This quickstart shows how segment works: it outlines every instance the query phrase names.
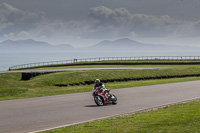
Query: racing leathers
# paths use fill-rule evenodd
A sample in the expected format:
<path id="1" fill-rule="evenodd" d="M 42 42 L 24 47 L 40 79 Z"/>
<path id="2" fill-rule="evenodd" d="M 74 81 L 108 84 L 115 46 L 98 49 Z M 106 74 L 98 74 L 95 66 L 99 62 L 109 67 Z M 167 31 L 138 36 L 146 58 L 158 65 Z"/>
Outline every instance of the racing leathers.
<path id="1" fill-rule="evenodd" d="M 107 96 L 111 96 L 110 95 L 109 91 L 105 88 L 105 86 L 102 82 L 98 82 L 100 83 L 95 84 L 93 91 L 95 91 L 98 86 L 100 88 L 100 92 L 101 91 L 105 93 L 107 93 Z"/>

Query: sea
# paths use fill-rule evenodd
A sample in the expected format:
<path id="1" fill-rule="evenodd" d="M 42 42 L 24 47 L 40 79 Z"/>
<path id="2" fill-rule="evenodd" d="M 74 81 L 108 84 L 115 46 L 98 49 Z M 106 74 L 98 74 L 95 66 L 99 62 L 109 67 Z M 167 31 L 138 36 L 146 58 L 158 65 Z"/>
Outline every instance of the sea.
<path id="1" fill-rule="evenodd" d="M 5 71 L 9 69 L 9 67 L 11 67 L 17 65 L 25 64 L 30 63 L 44 62 L 53 61 L 67 60 L 78 59 L 90 58 L 103 57 L 129 57 L 148 56 L 200 56 L 200 52 L 105 52 L 101 51 L 97 52 L 93 52 L 89 51 L 91 52 L 43 52 L 23 53 L 0 53 L 0 71 Z"/>

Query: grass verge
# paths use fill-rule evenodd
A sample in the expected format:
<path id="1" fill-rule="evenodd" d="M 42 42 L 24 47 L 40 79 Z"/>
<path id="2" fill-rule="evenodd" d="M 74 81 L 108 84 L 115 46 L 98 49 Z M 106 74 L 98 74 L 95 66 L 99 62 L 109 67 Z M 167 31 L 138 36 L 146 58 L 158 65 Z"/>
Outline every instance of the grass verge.
<path id="1" fill-rule="evenodd" d="M 17 70 L 32 70 L 49 69 L 56 69 L 73 68 L 77 68 L 94 67 L 102 67 L 106 66 L 119 67 L 123 66 L 124 67 L 131 65 L 135 66 L 146 65 L 161 65 L 159 66 L 168 65 L 196 65 L 194 64 L 199 65 L 200 63 L 200 59 L 184 59 L 180 60 L 176 59 L 161 59 L 143 60 L 128 60 L 128 57 L 127 60 L 116 60 L 102 61 L 98 61 L 86 62 L 86 61 L 74 63 L 60 64 L 54 64 L 42 66 L 30 67 L 26 68 L 14 69 Z"/>
<path id="2" fill-rule="evenodd" d="M 151 111 L 147 112 L 141 112 L 139 113 L 116 117 L 102 120 L 76 125 L 58 129 L 42 132 L 45 133 L 79 133 L 103 133 L 101 132 L 108 133 L 112 132 L 115 133 L 119 133 L 123 132 L 132 133 L 148 133 L 146 132 L 155 133 L 199 133 L 200 131 L 200 110 L 199 108 L 200 104 L 200 100 L 199 100 L 188 103 L 174 105 Z"/>
<path id="3" fill-rule="evenodd" d="M 14 87 L 10 87 L 10 85 L 6 86 L 6 88 L 0 89 L 0 101 L 5 100 L 21 99 L 26 98 L 37 97 L 48 96 L 65 94 L 78 93 L 83 92 L 87 92 L 92 91 L 93 85 L 71 86 L 67 87 L 47 86 L 36 86 L 34 82 L 28 82 L 20 81 L 21 86 L 20 84 L 19 86 L 17 85 Z M 170 79 L 154 80 L 138 81 L 118 82 L 110 83 L 106 83 L 106 88 L 110 88 L 115 89 L 131 87 L 144 86 L 160 84 L 172 83 L 179 82 L 191 81 L 200 80 L 200 77 L 191 77 L 189 78 L 180 78 Z"/>

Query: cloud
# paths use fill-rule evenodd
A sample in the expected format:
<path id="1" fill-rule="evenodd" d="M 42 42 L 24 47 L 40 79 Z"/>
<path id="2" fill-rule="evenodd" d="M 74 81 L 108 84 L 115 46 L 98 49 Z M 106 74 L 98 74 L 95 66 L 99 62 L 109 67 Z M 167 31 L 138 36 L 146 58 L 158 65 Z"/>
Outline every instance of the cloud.
<path id="1" fill-rule="evenodd" d="M 166 15 L 160 16 L 156 16 L 144 14 L 134 14 L 130 13 L 127 9 L 123 8 L 113 9 L 113 10 L 103 6 L 99 6 L 99 7 L 92 8 L 89 12 L 88 16 L 89 20 L 94 22 L 91 28 L 94 30 L 88 30 L 93 32 L 88 32 L 85 36 L 85 37 L 89 37 L 92 35 L 98 37 L 112 36 L 115 37 L 126 36 L 130 36 L 130 38 L 133 34 L 134 32 L 134 36 L 141 37 L 165 37 L 172 36 L 183 37 L 187 36 L 188 37 L 199 36 L 200 34 L 200 20 L 196 22 L 188 21 L 183 21 L 172 19 L 170 16 Z M 103 36 L 100 35 L 105 35 Z"/>
<path id="2" fill-rule="evenodd" d="M 3 37 L 5 39 L 13 38 L 15 35 L 16 34 L 12 32 L 8 34 L 4 34 Z"/>
<path id="3" fill-rule="evenodd" d="M 7 34 L 4 34 L 2 37 L 6 40 L 12 38 L 19 38 L 28 39 L 32 37 L 33 36 L 29 33 L 25 31 L 20 31 L 22 32 L 16 33 L 18 34 L 11 32 Z"/>
<path id="4" fill-rule="evenodd" d="M 125 8 L 121 8 L 112 10 L 106 7 L 102 6 L 93 8 L 89 11 L 88 18 L 89 18 L 93 20 L 97 20 L 103 24 L 114 24 L 116 25 L 121 24 L 119 25 L 123 24 L 124 24 L 130 21 L 131 17 L 131 15 Z"/>
<path id="5" fill-rule="evenodd" d="M 98 32 L 107 32 L 106 28 L 108 31 L 112 30 L 115 32 L 114 36 L 118 35 L 119 36 L 123 35 L 127 36 L 131 34 L 132 33 L 139 35 L 137 36 L 147 37 L 160 36 L 164 36 L 170 34 L 174 31 L 173 30 L 179 23 L 180 22 L 174 20 L 167 15 L 162 16 L 158 17 L 150 15 L 144 14 L 131 14 L 127 9 L 123 8 L 116 9 L 112 10 L 108 8 L 101 6 L 100 7 L 96 7 L 91 9 L 88 15 L 88 18 L 96 23 L 93 25 L 93 29 L 95 29 L 95 32 L 100 34 L 102 34 Z M 114 29 L 109 29 L 112 28 Z"/>
<path id="6" fill-rule="evenodd" d="M 77 36 L 85 32 L 86 32 L 87 28 L 88 25 L 86 21 L 80 21 L 82 22 L 76 21 L 71 21 L 65 22 L 57 20 L 56 21 L 50 22 L 40 25 L 35 29 L 30 32 L 34 32 L 38 34 L 38 36 L 54 37 L 57 36 L 65 36 L 65 37 L 69 36 L 73 37 L 71 36 Z"/>
<path id="7" fill-rule="evenodd" d="M 33 12 L 21 10 L 14 7 L 5 3 L 1 3 L 0 6 L 0 40 L 4 39 L 38 39 L 42 39 L 42 41 L 55 40 L 59 41 L 62 40 L 62 43 L 70 43 L 69 40 L 84 40 L 88 39 L 92 40 L 113 39 L 125 37 L 136 38 L 145 38 L 158 37 L 162 38 L 167 37 L 192 37 L 200 35 L 200 21 L 186 21 L 176 20 L 167 15 L 157 16 L 145 14 L 130 13 L 127 9 L 123 8 L 112 9 L 102 6 L 95 7 L 90 9 L 85 20 L 73 20 L 69 21 L 59 20 L 50 20 L 46 18 L 45 13 L 41 12 Z"/>
<path id="8" fill-rule="evenodd" d="M 18 9 L 10 5 L 5 3 L 1 3 L 0 6 L 0 22 L 1 26 L 0 30 L 1 34 L 13 32 L 20 32 L 24 30 L 29 30 L 37 26 L 38 23 L 41 22 L 44 16 L 44 13 L 42 12 L 32 13 L 34 12 L 25 11 Z"/>

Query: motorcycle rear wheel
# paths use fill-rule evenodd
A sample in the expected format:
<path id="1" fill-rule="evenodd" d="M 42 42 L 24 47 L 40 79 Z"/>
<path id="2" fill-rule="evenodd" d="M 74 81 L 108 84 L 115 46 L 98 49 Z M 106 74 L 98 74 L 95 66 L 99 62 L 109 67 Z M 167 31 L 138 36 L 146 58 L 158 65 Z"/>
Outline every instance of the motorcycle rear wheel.
<path id="1" fill-rule="evenodd" d="M 104 105 L 103 100 L 100 96 L 95 96 L 94 99 L 95 103 L 99 106 L 100 106 Z"/>

